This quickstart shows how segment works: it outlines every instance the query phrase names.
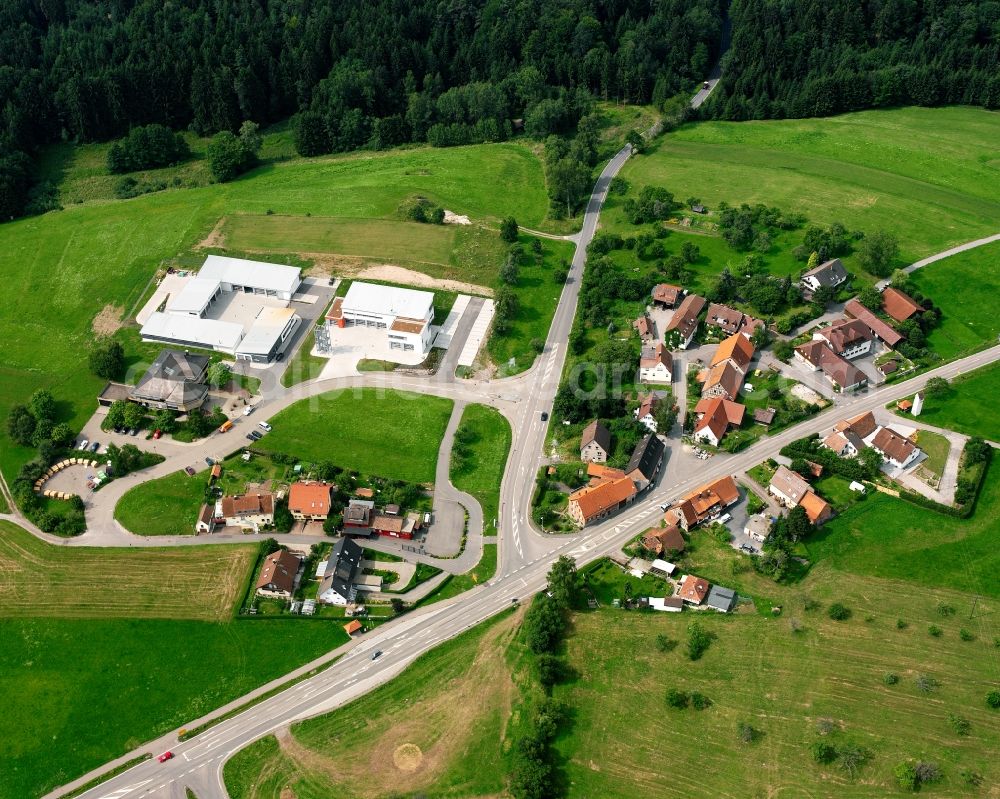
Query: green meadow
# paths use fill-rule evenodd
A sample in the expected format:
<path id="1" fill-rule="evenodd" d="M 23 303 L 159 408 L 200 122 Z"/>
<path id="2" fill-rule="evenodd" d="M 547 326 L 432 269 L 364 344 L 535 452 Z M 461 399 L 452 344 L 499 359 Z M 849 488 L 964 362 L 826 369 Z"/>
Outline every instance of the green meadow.
<path id="1" fill-rule="evenodd" d="M 470 494 L 477 499 L 482 509 L 484 526 L 491 528 L 494 520 L 498 518 L 500 488 L 511 444 L 512 435 L 510 425 L 500 412 L 486 405 L 470 404 L 463 410 L 460 429 L 467 431 L 468 440 L 462 443 L 457 442 L 453 449 L 450 478 L 455 487 Z M 483 534 L 491 534 L 494 530 L 488 529 Z"/>

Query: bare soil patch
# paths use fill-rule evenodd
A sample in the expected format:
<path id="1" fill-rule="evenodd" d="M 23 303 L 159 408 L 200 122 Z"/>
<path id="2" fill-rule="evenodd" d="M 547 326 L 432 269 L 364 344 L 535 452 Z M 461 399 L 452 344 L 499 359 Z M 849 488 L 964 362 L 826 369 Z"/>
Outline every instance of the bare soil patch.
<path id="1" fill-rule="evenodd" d="M 116 331 L 122 327 L 122 317 L 125 307 L 109 303 L 102 308 L 100 312 L 96 315 L 92 323 L 92 328 L 94 333 L 99 336 L 108 336 L 113 335 Z"/>
<path id="2" fill-rule="evenodd" d="M 465 282 L 446 279 L 434 278 L 411 269 L 389 264 L 379 264 L 364 266 L 350 276 L 359 279 L 371 279 L 416 286 L 423 288 L 469 293 L 492 297 L 494 291 L 490 288 Z"/>
<path id="3" fill-rule="evenodd" d="M 416 771 L 421 765 L 423 758 L 423 754 L 419 747 L 411 743 L 405 743 L 396 748 L 393 754 L 393 761 L 396 767 L 401 771 L 408 773 Z"/>
<path id="4" fill-rule="evenodd" d="M 220 248 L 225 246 L 225 237 L 222 230 L 227 217 L 221 217 L 213 228 L 205 238 L 195 246 L 195 249 Z"/>

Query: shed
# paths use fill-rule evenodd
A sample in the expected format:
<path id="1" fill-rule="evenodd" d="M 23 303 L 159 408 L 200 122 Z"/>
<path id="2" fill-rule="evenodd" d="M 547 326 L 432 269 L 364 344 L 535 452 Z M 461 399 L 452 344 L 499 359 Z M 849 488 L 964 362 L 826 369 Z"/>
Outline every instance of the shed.
<path id="1" fill-rule="evenodd" d="M 707 606 L 724 613 L 730 612 L 734 606 L 736 601 L 736 593 L 731 589 L 722 587 L 717 585 L 713 585 L 709 593 L 707 601 Z"/>
<path id="2" fill-rule="evenodd" d="M 343 626 L 343 627 L 348 636 L 352 636 L 356 633 L 363 632 L 363 624 L 358 620 L 354 619 Z"/>

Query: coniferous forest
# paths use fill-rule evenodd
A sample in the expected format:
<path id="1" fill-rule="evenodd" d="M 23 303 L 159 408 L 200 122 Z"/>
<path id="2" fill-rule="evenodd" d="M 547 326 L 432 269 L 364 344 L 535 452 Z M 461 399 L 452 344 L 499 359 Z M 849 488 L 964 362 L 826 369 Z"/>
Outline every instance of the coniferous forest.
<path id="1" fill-rule="evenodd" d="M 960 103 L 1000 107 L 1000 2 L 989 0 L 735 0 L 730 10 L 725 0 L 182 0 L 0 0 L 0 219 L 45 209 L 32 199 L 35 157 L 52 141 L 101 141 L 124 137 L 133 127 L 154 124 L 203 134 L 237 130 L 246 119 L 265 125 L 292 117 L 296 147 L 303 156 L 422 140 L 437 146 L 504 140 L 521 125 L 530 136 L 571 133 L 594 98 L 659 105 L 703 80 L 720 52 L 726 13 L 730 15 L 732 45 L 725 57 L 723 82 L 701 113 L 727 119 L 818 116 L 871 107 Z"/>

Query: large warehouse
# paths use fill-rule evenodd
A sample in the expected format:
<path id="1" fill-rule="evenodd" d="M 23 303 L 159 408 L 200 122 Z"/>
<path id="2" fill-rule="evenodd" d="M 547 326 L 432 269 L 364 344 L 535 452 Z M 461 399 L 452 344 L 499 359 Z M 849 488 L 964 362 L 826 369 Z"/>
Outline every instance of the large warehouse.
<path id="1" fill-rule="evenodd" d="M 150 314 L 140 331 L 143 340 L 214 350 L 233 355 L 239 360 L 266 363 L 274 359 L 302 321 L 287 305 L 301 285 L 300 269 L 294 267 L 215 255 L 209 255 L 198 273 L 187 280 L 179 291 L 168 296 L 162 308 Z"/>
<path id="2" fill-rule="evenodd" d="M 353 282 L 344 297 L 336 299 L 326 315 L 327 326 L 339 328 L 361 326 L 385 330 L 390 349 L 426 354 L 431 347 L 434 337 L 433 321 L 434 315 L 432 292 L 359 282 Z"/>

